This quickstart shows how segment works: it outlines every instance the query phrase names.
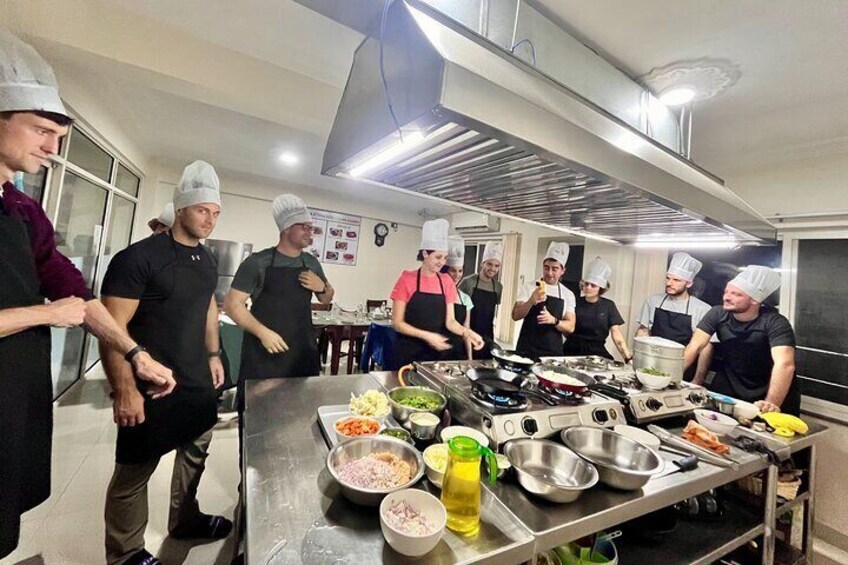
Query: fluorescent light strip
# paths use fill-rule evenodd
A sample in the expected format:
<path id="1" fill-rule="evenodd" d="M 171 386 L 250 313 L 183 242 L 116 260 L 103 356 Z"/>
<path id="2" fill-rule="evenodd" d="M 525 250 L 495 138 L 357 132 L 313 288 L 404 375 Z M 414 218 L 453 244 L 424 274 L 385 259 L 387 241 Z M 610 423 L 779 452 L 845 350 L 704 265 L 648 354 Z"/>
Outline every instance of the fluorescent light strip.
<path id="1" fill-rule="evenodd" d="M 404 134 L 403 141 L 398 140 L 379 153 L 357 165 L 352 166 L 349 173 L 353 178 L 358 178 L 388 162 L 406 152 L 413 150 L 425 140 L 425 136 L 420 131 L 413 131 Z"/>
<path id="2" fill-rule="evenodd" d="M 671 248 L 706 249 L 734 249 L 740 246 L 739 242 L 735 240 L 709 241 L 699 240 L 676 240 L 669 239 L 665 240 L 638 240 L 634 243 L 634 247 L 648 249 Z"/>

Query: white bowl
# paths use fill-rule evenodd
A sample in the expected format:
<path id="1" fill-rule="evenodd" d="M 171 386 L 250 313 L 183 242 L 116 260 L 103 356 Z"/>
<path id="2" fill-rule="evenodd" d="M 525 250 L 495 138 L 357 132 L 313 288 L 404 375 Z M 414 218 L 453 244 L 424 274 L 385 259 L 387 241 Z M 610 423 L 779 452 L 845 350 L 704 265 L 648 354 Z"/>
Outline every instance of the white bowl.
<path id="1" fill-rule="evenodd" d="M 367 437 L 377 435 L 383 428 L 382 422 L 377 418 L 362 416 L 350 415 L 348 416 L 343 416 L 333 423 L 333 429 L 339 442 L 344 442 L 356 437 Z M 340 433 L 336 427 L 337 423 L 350 418 L 362 419 L 372 421 L 377 423 L 378 427 L 377 431 L 373 434 L 369 434 L 357 436 L 348 436 Z"/>
<path id="2" fill-rule="evenodd" d="M 651 433 L 638 427 L 622 424 L 618 424 L 612 429 L 617 433 L 642 444 L 650 448 L 655 450 L 660 448 L 661 443 L 658 437 Z"/>
<path id="3" fill-rule="evenodd" d="M 671 376 L 663 376 L 655 375 L 643 372 L 637 369 L 636 374 L 637 378 L 642 385 L 651 390 L 661 390 L 667 387 L 671 382 Z"/>
<path id="4" fill-rule="evenodd" d="M 733 418 L 715 411 L 700 409 L 696 409 L 694 412 L 697 422 L 709 430 L 718 435 L 725 435 L 738 425 L 738 422 Z"/>
<path id="5" fill-rule="evenodd" d="M 733 416 L 736 418 L 744 418 L 750 420 L 758 416 L 761 412 L 757 406 L 752 403 L 739 400 L 736 400 L 733 409 Z"/>
<path id="6" fill-rule="evenodd" d="M 425 466 L 425 470 L 428 480 L 437 487 L 441 489 L 445 471 L 444 470 L 440 471 L 433 467 L 427 460 L 427 453 L 439 450 L 444 450 L 449 457 L 449 447 L 444 443 L 437 443 L 429 446 L 424 450 L 423 455 Z"/>
<path id="7" fill-rule="evenodd" d="M 397 552 L 405 556 L 412 557 L 422 556 L 431 551 L 439 542 L 444 532 L 446 521 L 446 511 L 440 500 L 425 491 L 417 489 L 406 489 L 391 493 L 384 498 L 380 506 L 380 523 L 382 533 L 388 544 Z M 435 528 L 431 533 L 423 535 L 408 534 L 400 531 L 393 526 L 386 522 L 385 515 L 391 505 L 404 500 L 412 506 L 434 524 Z"/>
<path id="8" fill-rule="evenodd" d="M 464 426 L 450 426 L 443 429 L 440 436 L 443 442 L 446 443 L 451 439 L 458 436 L 464 436 L 472 438 L 484 447 L 489 447 L 489 438 L 484 433 L 472 428 Z"/>

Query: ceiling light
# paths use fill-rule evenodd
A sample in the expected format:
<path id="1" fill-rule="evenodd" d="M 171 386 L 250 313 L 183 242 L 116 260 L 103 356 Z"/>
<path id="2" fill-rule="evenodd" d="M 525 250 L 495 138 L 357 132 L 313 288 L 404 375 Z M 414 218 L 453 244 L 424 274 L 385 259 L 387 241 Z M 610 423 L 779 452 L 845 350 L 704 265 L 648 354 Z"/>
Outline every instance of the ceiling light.
<path id="1" fill-rule="evenodd" d="M 675 87 L 666 91 L 660 95 L 659 100 L 667 106 L 677 106 L 686 104 L 690 102 L 694 99 L 696 94 L 695 90 L 689 87 L 684 86 L 682 87 Z"/>
<path id="2" fill-rule="evenodd" d="M 652 237 L 650 238 L 640 238 L 634 243 L 634 247 L 646 249 L 736 249 L 740 247 L 740 243 L 735 239 L 706 240 L 702 239 L 660 239 Z"/>
<path id="3" fill-rule="evenodd" d="M 284 151 L 278 156 L 278 160 L 283 164 L 287 166 L 294 166 L 300 164 L 300 157 L 292 152 Z"/>
<path id="4" fill-rule="evenodd" d="M 423 134 L 419 131 L 413 131 L 404 134 L 402 140 L 398 139 L 384 150 L 358 164 L 351 167 L 349 173 L 352 177 L 360 177 L 401 155 L 404 153 L 412 150 L 423 142 L 425 138 Z"/>

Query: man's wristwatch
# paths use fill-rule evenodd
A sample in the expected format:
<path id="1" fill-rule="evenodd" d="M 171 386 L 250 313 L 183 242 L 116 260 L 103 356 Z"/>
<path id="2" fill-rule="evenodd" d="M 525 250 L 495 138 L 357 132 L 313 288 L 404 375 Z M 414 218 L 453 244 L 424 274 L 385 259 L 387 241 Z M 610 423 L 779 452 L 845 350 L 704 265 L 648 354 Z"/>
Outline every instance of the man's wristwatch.
<path id="1" fill-rule="evenodd" d="M 222 353 L 222 350 L 219 349 L 219 350 L 213 352 L 209 352 L 208 355 L 209 358 L 221 357 Z"/>
<path id="2" fill-rule="evenodd" d="M 132 363 L 132 359 L 141 352 L 146 351 L 145 348 L 140 345 L 136 345 L 136 346 L 127 352 L 124 357 L 128 363 Z"/>

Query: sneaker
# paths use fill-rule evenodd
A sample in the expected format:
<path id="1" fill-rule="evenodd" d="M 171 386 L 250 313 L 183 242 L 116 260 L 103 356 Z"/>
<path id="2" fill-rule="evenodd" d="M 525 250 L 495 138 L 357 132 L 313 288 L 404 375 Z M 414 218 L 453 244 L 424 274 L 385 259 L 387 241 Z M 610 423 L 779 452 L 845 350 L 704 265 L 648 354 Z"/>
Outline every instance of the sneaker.
<path id="1" fill-rule="evenodd" d="M 218 540 L 226 538 L 233 528 L 233 522 L 221 516 L 217 515 L 216 516 L 201 514 L 201 516 L 192 526 L 178 528 L 170 533 L 170 537 L 177 539 L 207 539 Z"/>
<path id="2" fill-rule="evenodd" d="M 127 565 L 162 565 L 161 561 L 145 550 L 143 549 L 132 555 L 128 561 L 127 560 Z"/>

